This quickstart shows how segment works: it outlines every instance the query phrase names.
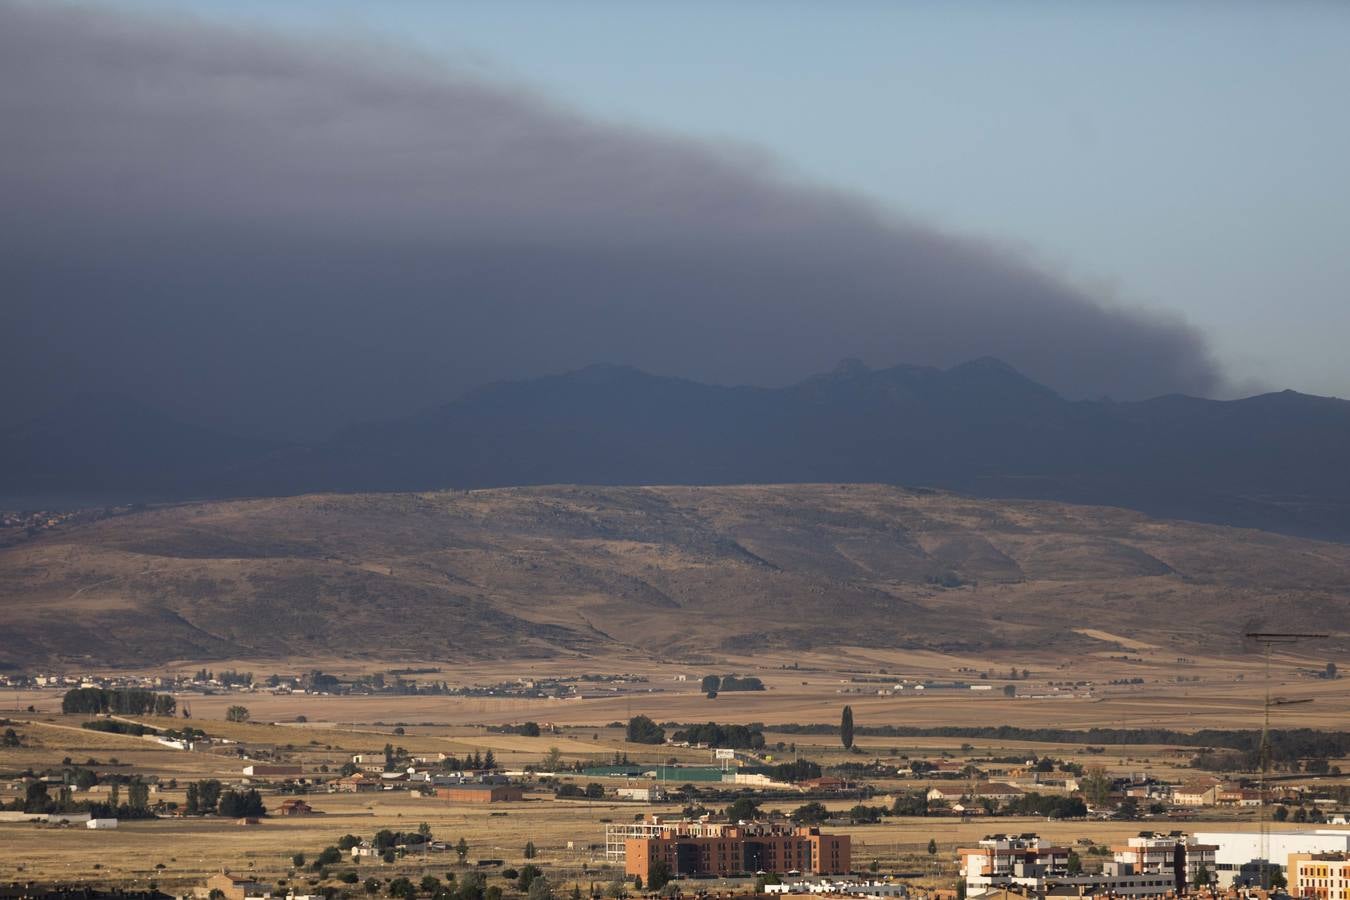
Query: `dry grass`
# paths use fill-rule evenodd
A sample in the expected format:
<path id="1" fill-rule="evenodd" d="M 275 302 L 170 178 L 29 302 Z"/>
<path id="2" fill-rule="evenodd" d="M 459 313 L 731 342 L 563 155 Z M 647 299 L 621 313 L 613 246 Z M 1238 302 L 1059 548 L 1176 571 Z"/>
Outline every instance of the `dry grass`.
<path id="1" fill-rule="evenodd" d="M 673 662 L 708 656 L 728 665 L 748 656 L 794 655 L 811 648 L 1018 649 L 1032 661 L 1142 650 L 1171 661 L 1200 651 L 1229 658 L 1242 654 L 1241 633 L 1253 621 L 1340 633 L 1318 652 L 1329 658 L 1344 652 L 1350 547 L 1228 528 L 1155 520 L 1119 510 L 1030 502 L 996 502 L 877 486 L 796 485 L 704 488 L 537 488 L 427 494 L 315 496 L 183 505 L 54 531 L 32 542 L 0 551 L 0 626 L 12 638 L 0 646 L 0 661 L 86 666 L 241 656 L 346 665 L 416 659 L 468 662 L 497 657 L 567 660 L 574 665 L 626 653 Z M 950 575 L 961 584 L 951 589 L 933 583 Z"/>
<path id="2" fill-rule="evenodd" d="M 538 763 L 553 745 L 568 759 L 608 760 L 616 751 L 640 762 L 709 762 L 709 751 L 625 744 L 622 730 L 603 726 L 639 712 L 661 720 L 768 723 L 768 741 L 795 745 L 796 754 L 828 764 L 877 756 L 1028 756 L 1046 754 L 1104 766 L 1113 772 L 1146 771 L 1163 778 L 1183 778 L 1189 749 L 1157 746 L 1107 746 L 1105 754 L 1086 754 L 1082 746 L 976 739 L 963 751 L 961 739 L 858 737 L 863 756 L 845 754 L 834 736 L 774 733 L 773 722 L 836 722 L 843 702 L 852 704 L 859 724 L 969 724 L 1258 727 L 1262 687 L 1256 678 L 1235 682 L 1233 663 L 1203 656 L 1186 670 L 1202 676 L 1200 683 L 1161 683 L 1106 692 L 1098 699 L 1016 700 L 963 693 L 914 697 L 838 694 L 850 672 L 885 668 L 893 674 L 947 676 L 980 657 L 858 649 L 838 654 L 806 653 L 790 658 L 800 669 L 779 669 L 790 657 L 767 657 L 736 669 L 764 677 L 769 691 L 702 698 L 693 682 L 671 681 L 675 669 L 624 655 L 601 660 L 590 670 L 643 672 L 663 691 L 574 701 L 537 701 L 434 697 L 317 697 L 260 693 L 192 699 L 193 723 L 220 737 L 273 747 L 312 770 L 337 767 L 354 753 L 378 753 L 387 741 L 418 755 L 492 750 L 507 768 Z M 605 876 L 579 870 L 602 862 L 587 846 L 602 840 L 601 818 L 624 819 L 649 808 L 625 804 L 535 800 L 488 809 L 459 808 L 397 792 L 372 795 L 317 795 L 310 798 L 324 816 L 267 821 L 254 829 L 213 820 L 165 820 L 125 823 L 116 833 L 0 824 L 0 878 L 76 876 L 142 884 L 151 879 L 170 889 L 186 887 L 219 868 L 252 869 L 270 881 L 287 877 L 291 853 L 314 854 L 346 832 L 368 835 L 381 828 L 410 829 L 425 820 L 441 838 L 469 840 L 472 858 L 503 858 L 518 865 L 527 839 L 543 850 L 543 862 L 558 880 L 602 880 Z M 0 751 L 0 772 L 57 766 L 63 758 L 119 760 L 122 771 L 179 779 L 240 779 L 244 761 L 211 753 L 174 751 L 136 738 L 80 730 L 81 717 L 60 717 L 58 693 L 27 692 L 0 702 L 18 710 L 32 702 L 40 713 L 4 712 L 17 719 L 27 747 Z M 858 841 L 855 857 L 860 867 L 877 857 L 884 869 L 931 871 L 923 849 L 931 837 L 943 848 L 936 863 L 949 865 L 950 849 L 993 830 L 1036 830 L 1052 838 L 1110 840 L 1138 830 L 1142 823 L 1052 823 L 1036 820 L 922 819 L 845 829 Z M 1341 682 L 1311 681 L 1297 676 L 1298 659 L 1277 660 L 1281 693 L 1314 696 L 1318 702 L 1279 709 L 1277 723 L 1340 727 L 1348 705 Z M 1097 679 L 1138 670 L 1141 664 L 1090 658 L 1070 661 L 1068 669 L 1039 669 L 1030 658 L 1030 687 L 1091 672 Z M 562 664 L 525 661 L 474 664 L 452 673 L 464 683 L 559 671 Z M 489 733 L 480 724 L 524 720 L 557 723 L 564 730 L 537 738 Z M 393 866 L 367 863 L 361 870 L 422 875 L 423 861 L 408 860 Z M 226 707 L 243 702 L 258 722 L 240 725 L 222 721 Z M 453 853 L 427 860 L 426 870 L 439 875 L 452 866 Z M 881 791 L 912 789 L 914 783 L 880 782 Z M 1250 814 L 1227 815 L 1241 827 L 1250 826 Z M 181 792 L 165 791 L 163 799 L 181 801 Z M 680 668 L 694 680 L 700 670 Z M 857 801 L 831 802 L 840 809 Z M 392 733 L 399 721 L 406 734 Z"/>
<path id="3" fill-rule="evenodd" d="M 345 832 L 369 836 L 381 828 L 414 830 L 420 822 L 429 823 L 438 839 L 468 840 L 471 859 L 502 858 L 509 866 L 522 864 L 524 843 L 532 840 L 542 853 L 539 861 L 556 880 L 608 880 L 594 870 L 604 866 L 603 852 L 589 847 L 603 842 L 603 819 L 624 820 L 641 811 L 679 812 L 673 807 L 648 807 L 610 802 L 568 802 L 540 799 L 477 810 L 397 793 L 376 795 L 320 795 L 309 798 L 323 816 L 267 820 L 257 828 L 212 819 L 127 822 L 113 832 L 0 825 L 6 851 L 0 858 L 0 882 L 17 878 L 93 878 L 111 882 L 143 884 L 152 879 L 168 889 L 186 888 L 219 869 L 250 870 L 268 881 L 291 877 L 290 855 L 302 851 L 311 859 Z M 854 837 L 856 864 L 861 868 L 875 857 L 886 869 L 907 868 L 933 838 L 940 846 L 939 861 L 950 871 L 951 851 L 994 830 L 1037 831 L 1053 839 L 1071 841 L 1084 836 L 1103 843 L 1137 833 L 1140 823 L 1059 823 L 1027 818 L 966 822 L 950 819 L 888 819 L 881 825 L 838 828 Z M 453 852 L 402 860 L 394 865 L 366 861 L 358 867 L 362 877 L 433 873 L 439 876 L 455 868 Z M 583 862 L 591 872 L 582 876 Z M 343 863 L 335 871 L 353 868 Z"/>
<path id="4" fill-rule="evenodd" d="M 188 697 L 195 724 L 218 736 L 274 747 L 313 771 L 395 743 L 418 755 L 492 750 L 508 768 L 539 762 L 554 745 L 568 758 L 707 762 L 708 752 L 630 745 L 608 724 L 641 712 L 659 721 L 765 723 L 770 737 L 821 763 L 907 755 L 968 755 L 959 739 L 858 737 L 863 756 L 845 755 L 831 735 L 774 733 L 774 725 L 838 722 L 841 705 L 852 705 L 858 725 L 1259 728 L 1264 695 L 1263 666 L 1239 641 L 1249 618 L 1338 631 L 1346 625 L 1350 548 L 1229 529 L 1156 521 L 1131 513 L 1034 503 L 995 503 L 885 488 L 798 486 L 753 488 L 541 489 L 393 496 L 309 497 L 183 506 L 56 533 L 0 554 L 0 661 L 64 660 L 64 669 L 97 670 L 108 660 L 144 670 L 242 669 L 261 675 L 318 669 L 343 675 L 428 665 L 453 686 L 485 685 L 527 677 L 636 673 L 649 681 L 568 701 L 442 696 L 331 697 L 259 693 Z M 246 828 L 209 819 L 129 822 L 114 833 L 0 824 L 0 879 L 87 877 L 180 889 L 225 866 L 286 879 L 292 852 L 313 854 L 343 835 L 429 823 L 439 837 L 470 842 L 472 857 L 500 857 L 518 865 L 525 840 L 533 840 L 560 880 L 605 878 L 579 869 L 599 862 L 587 848 L 601 840 L 601 818 L 628 818 L 644 807 L 535 800 L 487 811 L 386 793 L 313 797 L 325 815 Z M 0 692 L 0 715 L 15 719 L 27 746 L 0 750 L 0 771 L 11 773 L 89 759 L 163 779 L 240 778 L 243 761 L 228 756 L 170 750 L 142 740 L 81 730 L 81 717 L 61 717 L 59 692 Z M 1139 829 L 1139 824 L 925 819 L 854 828 L 859 866 L 876 856 L 886 868 L 925 866 L 930 836 L 944 852 L 993 830 L 1037 830 L 1052 838 L 1110 840 Z M 1275 657 L 1273 694 L 1315 702 L 1278 707 L 1276 725 L 1341 728 L 1350 717 L 1350 689 L 1308 675 L 1346 652 L 1341 637 Z M 1177 778 L 1191 751 L 1169 747 L 1114 747 L 1088 757 L 1081 746 L 973 739 L 969 755 L 1052 755 Z M 984 680 L 995 689 L 878 695 L 880 685 L 850 678 Z M 762 677 L 769 690 L 706 698 L 697 689 L 702 674 L 730 672 Z M 1006 699 L 1002 687 L 1042 695 L 1053 682 L 1094 681 L 1091 696 Z M 527 720 L 557 724 L 563 732 L 534 738 L 488 733 L 482 726 Z M 248 705 L 256 724 L 225 723 L 226 708 Z M 926 579 L 951 568 L 966 584 L 940 589 Z M 411 861 L 373 871 L 421 873 L 422 861 Z M 437 874 L 451 867 L 452 853 L 425 862 Z M 1005 680 L 1010 668 L 1031 671 L 1028 679 Z"/>

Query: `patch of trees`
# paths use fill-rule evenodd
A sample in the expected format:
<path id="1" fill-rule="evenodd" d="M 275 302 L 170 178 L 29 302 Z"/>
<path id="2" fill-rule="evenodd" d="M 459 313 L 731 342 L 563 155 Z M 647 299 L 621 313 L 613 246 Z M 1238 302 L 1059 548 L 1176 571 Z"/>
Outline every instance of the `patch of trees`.
<path id="1" fill-rule="evenodd" d="M 722 675 L 717 690 L 722 692 L 745 691 L 764 691 L 765 687 L 760 678 L 753 676 L 742 677 L 734 674 Z"/>
<path id="2" fill-rule="evenodd" d="M 491 770 L 498 768 L 494 752 L 490 748 L 485 755 L 476 750 L 462 758 L 451 756 L 447 756 L 440 761 L 440 766 L 447 771 L 468 771 Z M 386 745 L 386 770 L 395 767 L 395 760 L 407 759 L 407 752 L 402 747 L 394 748 L 390 745 Z"/>
<path id="3" fill-rule="evenodd" d="M 720 725 L 714 722 L 709 722 L 704 724 L 688 726 L 673 735 L 673 741 L 694 744 L 705 744 L 714 748 L 722 748 L 752 750 L 763 748 L 766 742 L 762 730 L 753 725 Z"/>
<path id="4" fill-rule="evenodd" d="M 791 814 L 791 818 L 802 825 L 819 825 L 827 821 L 830 815 L 828 810 L 821 802 L 813 801 L 799 807 Z"/>
<path id="5" fill-rule="evenodd" d="M 724 812 L 729 821 L 753 821 L 758 819 L 760 811 L 758 802 L 751 797 L 740 797 L 731 803 Z"/>
<path id="6" fill-rule="evenodd" d="M 185 813 L 189 815 L 209 814 L 216 812 L 218 803 L 222 792 L 222 784 L 216 778 L 189 783 L 186 788 Z"/>
<path id="7" fill-rule="evenodd" d="M 62 707 L 63 713 L 143 715 L 172 716 L 176 710 L 176 701 L 173 696 L 143 689 L 110 689 L 90 687 L 72 689 L 63 694 Z"/>
<path id="8" fill-rule="evenodd" d="M 889 810 L 882 806 L 867 806 L 863 804 L 858 804 L 851 808 L 847 814 L 854 824 L 871 824 L 880 822 L 883 817 L 889 814 Z"/>
<path id="9" fill-rule="evenodd" d="M 431 838 L 430 827 L 413 832 L 394 831 L 389 829 L 382 829 L 376 832 L 371 839 L 371 843 L 374 848 L 381 851 L 404 846 L 418 845 L 429 842 Z"/>
<path id="10" fill-rule="evenodd" d="M 664 859 L 657 859 L 649 868 L 648 890 L 658 892 L 670 882 L 673 876 L 670 866 Z"/>
<path id="11" fill-rule="evenodd" d="M 217 804 L 217 811 L 220 816 L 232 818 L 257 817 L 265 814 L 266 810 L 260 794 L 256 789 L 240 790 L 230 790 L 221 791 Z"/>
<path id="12" fill-rule="evenodd" d="M 517 734 L 529 737 L 539 737 L 541 734 L 541 729 L 537 722 L 531 721 L 523 722 L 523 723 L 493 727 L 489 730 L 500 733 Z"/>
<path id="13" fill-rule="evenodd" d="M 108 802 L 73 801 L 71 787 L 62 785 L 54 796 L 45 782 L 35 779 L 25 785 L 24 794 L 8 805 L 0 804 L 0 809 L 36 814 L 46 814 L 86 812 L 97 818 L 141 819 L 155 817 L 149 803 L 149 785 L 138 778 L 127 782 L 128 794 L 126 802 L 121 802 L 120 785 L 115 783 L 111 786 Z"/>
<path id="14" fill-rule="evenodd" d="M 492 900 L 501 896 L 501 889 L 496 886 L 488 887 L 485 876 L 479 872 L 470 871 L 461 875 L 456 879 L 454 873 L 447 873 L 447 881 L 443 883 L 430 884 L 425 875 L 420 882 L 421 891 L 416 890 L 411 884 L 406 888 L 399 884 L 400 894 L 394 894 L 395 885 L 399 879 L 390 882 L 389 889 L 391 896 L 399 896 L 408 900 L 412 897 L 424 896 L 434 900 Z M 367 888 L 368 893 L 379 893 L 380 885 L 376 882 L 374 892 Z"/>
<path id="15" fill-rule="evenodd" d="M 1057 795 L 1046 795 L 1030 792 L 1006 802 L 1002 811 L 1007 814 L 1020 815 L 1036 815 L 1056 819 L 1083 818 L 1089 813 L 1082 797 Z"/>
<path id="16" fill-rule="evenodd" d="M 597 782 L 588 783 L 584 789 L 578 784 L 571 782 L 565 782 L 558 787 L 555 793 L 557 797 L 585 798 L 590 799 L 600 799 L 604 797 L 604 786 Z"/>
<path id="17" fill-rule="evenodd" d="M 895 816 L 927 816 L 929 812 L 929 806 L 926 794 L 923 790 L 904 792 L 896 797 L 890 813 Z"/>
<path id="18" fill-rule="evenodd" d="M 109 802 L 91 802 L 87 804 L 88 811 L 93 818 L 144 819 L 154 818 L 155 814 L 148 804 L 148 785 L 132 781 L 128 786 L 128 800 L 123 804 L 111 798 Z"/>
<path id="19" fill-rule="evenodd" d="M 172 740 L 180 740 L 190 742 L 201 741 L 206 740 L 208 736 L 204 730 L 185 725 L 182 729 L 168 729 L 160 732 L 160 737 Z"/>
<path id="20" fill-rule="evenodd" d="M 770 777 L 778 781 L 791 782 L 798 782 L 821 777 L 821 766 L 812 760 L 800 759 L 791 762 L 787 762 L 768 767 L 763 771 Z"/>
<path id="21" fill-rule="evenodd" d="M 1210 749 L 1195 755 L 1190 761 L 1190 767 L 1218 772 L 1251 772 L 1261 768 L 1260 750 L 1236 751 L 1217 751 Z M 1286 752 L 1277 755 L 1272 741 L 1271 764 L 1274 769 L 1292 772 L 1303 771 L 1315 774 L 1340 774 L 1339 767 L 1331 765 L 1326 756 L 1310 756 L 1301 760 L 1297 754 L 1298 750 L 1292 747 L 1286 748 Z"/>
<path id="22" fill-rule="evenodd" d="M 93 720 L 82 723 L 81 728 L 93 731 L 138 736 L 156 733 L 155 729 L 140 724 L 106 719 L 101 720 Z"/>
<path id="23" fill-rule="evenodd" d="M 1300 806 L 1295 807 L 1292 812 L 1284 805 L 1279 805 L 1274 810 L 1272 816 L 1275 821 L 1280 822 L 1291 821 L 1295 823 L 1325 823 L 1325 816 L 1323 812 L 1314 807 L 1310 810 Z"/>
<path id="24" fill-rule="evenodd" d="M 831 773 L 858 778 L 871 777 L 888 777 L 894 773 L 894 767 L 882 764 L 879 760 L 871 760 L 866 762 L 844 762 L 830 767 Z M 923 770 L 935 768 L 932 764 L 915 761 Z"/>
<path id="25" fill-rule="evenodd" d="M 646 744 L 663 744 L 665 740 L 665 730 L 651 719 L 644 715 L 632 716 L 628 723 L 626 735 L 628 742 Z"/>

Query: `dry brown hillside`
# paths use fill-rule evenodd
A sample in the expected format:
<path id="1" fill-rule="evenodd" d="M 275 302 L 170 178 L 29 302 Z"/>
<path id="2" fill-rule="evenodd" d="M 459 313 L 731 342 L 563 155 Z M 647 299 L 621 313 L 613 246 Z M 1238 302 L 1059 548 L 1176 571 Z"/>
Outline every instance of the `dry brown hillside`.
<path id="1" fill-rule="evenodd" d="M 1031 502 L 1000 502 L 877 486 L 808 485 L 751 487 L 529 488 L 417 494 L 322 495 L 176 506 L 70 527 L 0 553 L 0 664 L 140 664 L 176 659 L 332 657 L 396 660 L 536 656 L 634 647 L 667 658 L 703 653 L 734 658 L 767 647 L 857 645 L 979 649 L 1096 646 L 1091 629 L 1187 651 L 1238 651 L 1242 627 L 1252 621 L 1344 631 L 1350 614 L 1350 547 L 1252 531 L 1157 520 L 1123 510 Z"/>

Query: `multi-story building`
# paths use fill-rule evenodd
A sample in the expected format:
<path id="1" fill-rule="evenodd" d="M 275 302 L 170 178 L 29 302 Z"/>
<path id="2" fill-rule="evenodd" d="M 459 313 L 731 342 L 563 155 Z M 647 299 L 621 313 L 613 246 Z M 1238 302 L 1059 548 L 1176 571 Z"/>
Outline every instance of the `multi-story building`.
<path id="1" fill-rule="evenodd" d="M 849 836 L 824 834 L 818 828 L 802 827 L 793 828 L 769 823 L 725 823 L 685 822 L 666 824 L 654 821 L 646 823 L 652 829 L 644 834 L 623 837 L 625 873 L 649 881 L 652 868 L 662 862 L 673 875 L 704 875 L 722 877 L 761 872 L 782 874 L 805 873 L 820 875 L 847 874 L 851 869 L 851 849 Z"/>
<path id="2" fill-rule="evenodd" d="M 1350 854 L 1339 852 L 1335 853 L 1295 853 L 1288 857 L 1287 881 L 1290 894 L 1295 897 L 1314 898 L 1321 900 L 1347 900 L 1350 896 Z"/>
<path id="3" fill-rule="evenodd" d="M 629 823 L 614 823 L 606 825 L 606 859 L 608 863 L 623 864 L 626 860 L 627 840 L 631 838 L 649 838 L 673 835 L 698 837 L 720 835 L 727 824 L 709 822 L 706 818 L 692 821 L 682 820 L 668 822 L 661 815 L 648 815 L 640 821 Z"/>
<path id="4" fill-rule="evenodd" d="M 1211 881 L 1215 872 L 1217 845 L 1200 843 L 1196 838 L 1180 832 L 1165 833 L 1141 832 L 1138 836 L 1129 838 L 1125 845 L 1112 848 L 1115 862 L 1131 866 L 1134 872 L 1144 874 L 1166 873 L 1173 876 L 1178 888 L 1195 884 L 1201 876 Z"/>
<path id="5" fill-rule="evenodd" d="M 1105 864 L 1101 872 L 1070 874 L 1068 867 L 1070 852 L 1069 848 L 1044 845 L 1035 834 L 990 836 L 980 841 L 977 847 L 958 850 L 967 897 L 993 896 L 1007 888 L 1026 894 L 1066 893 L 1082 897 L 1110 896 L 1129 898 L 1155 897 L 1173 892 L 1177 889 L 1177 846 L 1196 847 L 1182 835 L 1162 837 L 1142 835 L 1116 851 L 1117 857 Z M 1197 850 L 1195 868 L 1198 873 L 1206 851 Z M 1189 859 L 1188 850 L 1183 850 L 1182 865 Z M 1209 858 L 1212 862 L 1212 848 L 1208 848 Z"/>

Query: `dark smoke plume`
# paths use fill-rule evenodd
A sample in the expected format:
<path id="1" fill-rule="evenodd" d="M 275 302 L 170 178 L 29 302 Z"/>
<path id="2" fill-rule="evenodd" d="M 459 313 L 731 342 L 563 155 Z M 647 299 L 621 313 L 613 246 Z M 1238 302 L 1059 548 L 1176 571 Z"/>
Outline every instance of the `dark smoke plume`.
<path id="1" fill-rule="evenodd" d="M 1114 308 L 1007 253 L 882 214 L 855 198 L 792 182 L 750 154 L 591 121 L 530 94 L 409 61 L 389 48 L 294 40 L 186 20 L 158 21 L 45 3 L 0 5 L 0 276 L 0 375 L 8 386 L 0 419 L 13 420 L 90 389 L 129 393 L 195 421 L 242 432 L 311 435 L 351 421 L 387 417 L 446 400 L 478 383 L 611 362 L 724 383 L 782 384 L 855 356 L 877 367 L 901 362 L 944 365 L 994 355 L 1070 396 L 1138 397 L 1173 391 L 1211 393 L 1220 379 L 1202 336 L 1181 322 Z"/>

